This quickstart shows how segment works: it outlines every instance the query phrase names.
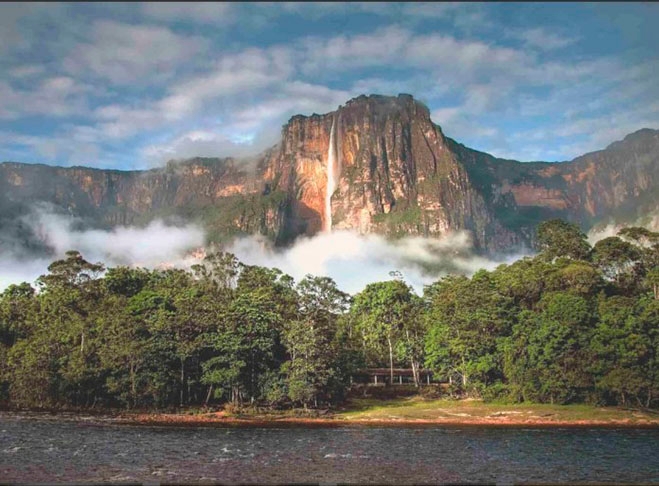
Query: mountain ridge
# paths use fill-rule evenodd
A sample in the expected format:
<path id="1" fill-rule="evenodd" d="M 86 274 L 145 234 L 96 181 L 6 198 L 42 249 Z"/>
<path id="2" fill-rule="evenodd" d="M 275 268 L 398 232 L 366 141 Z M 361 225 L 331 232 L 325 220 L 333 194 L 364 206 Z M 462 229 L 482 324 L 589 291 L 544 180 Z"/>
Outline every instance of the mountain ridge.
<path id="1" fill-rule="evenodd" d="M 601 149 L 563 162 L 523 162 L 500 158 L 468 147 L 444 135 L 440 126 L 432 122 L 428 108 L 407 93 L 396 96 L 360 95 L 326 114 L 294 115 L 282 128 L 280 142 L 251 158 L 201 157 L 169 162 L 165 167 L 142 170 L 103 169 L 83 166 L 66 167 L 14 162 L 0 162 L 0 232 L 11 233 L 12 221 L 28 212 L 31 205 L 41 200 L 69 214 L 85 219 L 90 226 L 107 227 L 145 223 L 156 218 L 173 216 L 198 221 L 207 229 L 210 241 L 222 241 L 241 234 L 262 234 L 281 246 L 293 242 L 298 236 L 318 234 L 332 220 L 332 228 L 397 236 L 409 235 L 438 236 L 451 231 L 470 231 L 476 250 L 484 253 L 503 252 L 522 245 L 532 245 L 535 225 L 546 218 L 559 217 L 578 223 L 586 230 L 608 219 L 630 219 L 659 209 L 659 130 L 644 127 Z M 327 196 L 329 153 L 335 153 L 332 168 L 337 177 L 333 193 Z M 332 127 L 336 128 L 336 136 L 330 149 Z"/>

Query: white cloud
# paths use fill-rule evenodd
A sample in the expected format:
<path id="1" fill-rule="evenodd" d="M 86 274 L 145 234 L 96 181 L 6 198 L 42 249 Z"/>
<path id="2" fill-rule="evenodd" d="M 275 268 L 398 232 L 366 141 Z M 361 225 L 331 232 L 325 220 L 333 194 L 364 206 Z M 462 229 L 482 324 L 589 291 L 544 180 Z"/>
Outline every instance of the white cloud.
<path id="1" fill-rule="evenodd" d="M 462 8 L 464 4 L 460 2 L 413 2 L 402 5 L 401 12 L 404 15 L 414 17 L 421 17 L 425 19 L 434 18 L 444 18 Z"/>
<path id="2" fill-rule="evenodd" d="M 112 230 L 78 230 L 79 219 L 55 213 L 50 206 L 35 205 L 32 212 L 22 220 L 24 224 L 38 235 L 41 241 L 54 250 L 52 257 L 26 257 L 24 252 L 19 251 L 9 252 L 0 250 L 0 267 L 2 271 L 0 278 L 0 290 L 10 284 L 26 281 L 33 282 L 40 275 L 47 273 L 47 267 L 55 259 L 64 257 L 65 252 L 69 250 L 79 250 L 84 258 L 92 262 L 100 261 L 109 266 L 132 265 L 153 268 L 167 266 L 188 267 L 194 262 L 189 255 L 191 251 L 204 246 L 204 233 L 202 229 L 192 224 L 178 226 L 168 225 L 161 221 L 154 221 L 144 228 L 132 227 L 117 227 Z"/>
<path id="3" fill-rule="evenodd" d="M 400 271 L 407 282 L 421 294 L 424 285 L 429 284 L 448 273 L 460 273 L 469 275 L 482 268 L 493 270 L 499 264 L 512 261 L 516 257 L 508 257 L 504 260 L 492 260 L 472 254 L 471 237 L 465 232 L 451 233 L 439 238 L 408 237 L 392 241 L 378 235 L 362 235 L 348 231 L 335 231 L 297 240 L 292 247 L 277 250 L 264 237 L 256 236 L 240 238 L 227 245 L 224 249 L 235 254 L 243 263 L 278 268 L 300 281 L 307 273 L 332 277 L 343 291 L 355 293 L 371 282 L 391 279 L 389 271 Z M 161 221 L 154 221 L 144 228 L 130 227 L 118 227 L 112 230 L 81 230 L 77 219 L 56 213 L 48 206 L 35 205 L 31 214 L 23 220 L 54 252 L 52 257 L 25 258 L 25 254 L 19 251 L 0 253 L 0 290 L 11 283 L 32 282 L 40 275 L 46 273 L 47 267 L 54 259 L 63 257 L 66 251 L 76 249 L 90 262 L 101 261 L 108 266 L 125 265 L 143 266 L 148 268 L 177 267 L 187 268 L 198 260 L 190 254 L 204 245 L 204 232 L 192 223 L 182 226 L 167 225 Z"/>
<path id="4" fill-rule="evenodd" d="M 279 48 L 273 48 L 267 50 L 249 49 L 233 54 L 220 57 L 211 71 L 173 84 L 169 88 L 165 96 L 155 101 L 144 102 L 137 106 L 133 106 L 117 104 L 102 106 L 95 110 L 94 115 L 98 121 L 94 129 L 99 138 L 104 137 L 119 139 L 131 137 L 139 133 L 180 122 L 196 117 L 198 124 L 203 112 L 210 113 L 213 118 L 218 118 L 226 113 L 226 105 L 222 107 L 222 102 L 235 105 L 233 98 L 241 99 L 238 95 L 258 92 L 268 87 L 280 85 L 288 78 L 292 69 L 287 51 Z"/>
<path id="5" fill-rule="evenodd" d="M 527 46 L 545 51 L 561 49 L 574 44 L 579 40 L 577 37 L 550 31 L 548 29 L 540 27 L 536 27 L 517 32 L 513 31 L 510 36 L 523 41 Z"/>
<path id="6" fill-rule="evenodd" d="M 234 103 L 231 109 L 231 115 L 222 111 L 217 115 L 226 115 L 226 120 L 206 127 L 175 135 L 160 142 L 143 147 L 142 154 L 151 166 L 158 165 L 170 159 L 181 159 L 199 156 L 241 157 L 254 155 L 279 142 L 281 124 L 288 117 L 298 113 L 325 113 L 336 109 L 351 96 L 350 92 L 333 90 L 321 85 L 293 81 L 275 87 L 268 97 L 260 101 L 247 104 Z"/>
<path id="7" fill-rule="evenodd" d="M 610 223 L 604 225 L 600 224 L 591 229 L 587 234 L 589 243 L 594 246 L 599 241 L 608 237 L 618 236 L 618 232 L 625 227 L 639 226 L 644 227 L 651 231 L 659 231 L 659 214 L 651 214 L 628 224 Z"/>
<path id="8" fill-rule="evenodd" d="M 144 2 L 142 6 L 143 13 L 148 17 L 157 20 L 172 22 L 181 22 L 190 21 L 201 24 L 221 24 L 228 23 L 235 20 L 233 12 L 235 5 L 227 2 L 152 2 Z"/>
<path id="9" fill-rule="evenodd" d="M 449 272 L 471 274 L 480 268 L 493 269 L 505 261 L 496 261 L 472 255 L 470 237 L 464 232 L 449 234 L 441 238 L 410 237 L 391 242 L 378 235 L 362 235 L 347 231 L 335 231 L 331 233 L 323 233 L 310 238 L 301 238 L 289 249 L 275 250 L 265 239 L 258 237 L 240 238 L 227 248 L 246 264 L 275 267 L 292 276 L 298 281 L 308 274 L 329 276 L 334 279 L 342 290 L 352 293 L 360 292 L 368 283 L 390 279 L 389 271 L 400 271 L 407 282 L 414 286 L 417 292 L 422 293 L 424 285 L 430 284 Z"/>
<path id="10" fill-rule="evenodd" d="M 9 83 L 0 81 L 0 99 L 2 99 L 2 106 L 0 106 L 0 118 L 13 119 L 31 115 L 41 115 L 57 117 L 64 117 L 84 114 L 88 109 L 87 94 L 91 91 L 90 87 L 66 76 L 57 76 L 43 79 L 34 89 L 29 90 L 13 88 Z"/>
<path id="11" fill-rule="evenodd" d="M 9 75 L 15 78 L 29 78 L 37 76 L 45 72 L 45 68 L 43 65 L 31 64 L 23 64 L 25 65 L 20 65 L 8 70 Z"/>
<path id="12" fill-rule="evenodd" d="M 209 43 L 201 37 L 177 35 L 165 27 L 146 25 L 134 25 L 108 20 L 99 20 L 94 22 L 91 29 L 91 38 L 88 42 L 76 45 L 64 60 L 63 65 L 67 72 L 80 76 L 85 76 L 90 72 L 115 84 L 127 84 L 151 82 L 173 78 L 176 74 L 179 67 L 205 51 Z"/>
<path id="13" fill-rule="evenodd" d="M 4 2 L 0 4 L 0 53 L 4 53 L 12 50 L 29 48 L 33 40 L 23 34 L 20 23 L 23 19 L 33 13 L 36 4 L 18 2 L 18 3 Z M 53 4 L 42 4 L 41 7 L 51 11 Z"/>
<path id="14" fill-rule="evenodd" d="M 0 6 L 0 42 L 7 37 L 13 55 L 30 47 L 35 56 L 6 57 L 4 78 L 0 77 L 0 118 L 11 120 L 34 115 L 58 116 L 63 121 L 38 144 L 39 154 L 50 157 L 67 153 L 64 140 L 89 155 L 76 157 L 82 161 L 100 150 L 141 150 L 141 154 L 191 153 L 195 146 L 205 154 L 216 148 L 240 152 L 251 145 L 234 143 L 251 139 L 253 148 L 261 148 L 293 113 L 328 112 L 357 94 L 409 92 L 433 109 L 433 118 L 451 135 L 486 151 L 505 148 L 511 156 L 557 153 L 558 147 L 591 147 L 616 129 L 605 124 L 594 131 L 572 125 L 580 120 L 596 120 L 613 112 L 619 130 L 656 120 L 655 113 L 619 118 L 626 105 L 656 99 L 657 60 L 623 63 L 625 54 L 589 55 L 573 32 L 527 22 L 525 30 L 500 25 L 495 10 L 480 4 L 442 3 L 408 4 L 380 3 L 254 3 L 144 4 L 95 6 L 83 12 L 65 4 L 57 9 Z M 321 29 L 313 36 L 293 38 L 280 45 L 266 46 L 272 36 L 252 36 L 259 29 L 274 29 L 284 15 L 287 22 L 317 21 L 332 17 L 331 21 L 354 14 L 370 16 L 374 30 Z M 549 143 L 549 137 L 513 138 L 532 117 L 545 119 L 540 123 L 548 135 L 563 125 L 564 137 L 583 138 Z M 42 31 L 56 27 L 58 35 L 44 44 Z M 152 137 L 144 149 L 144 142 L 126 147 L 136 137 Z M 214 135 L 203 140 L 188 135 L 202 132 Z M 232 36 L 234 28 L 249 30 L 244 36 Z M 519 41 L 515 49 L 504 44 L 515 37 Z"/>
<path id="15" fill-rule="evenodd" d="M 162 101 L 164 107 L 176 109 L 183 106 L 185 110 L 200 106 L 206 100 L 262 89 L 285 80 L 292 74 L 293 68 L 289 50 L 275 47 L 267 50 L 253 48 L 247 49 L 236 54 L 223 56 L 217 61 L 216 66 L 211 72 L 177 84 L 173 88 L 169 97 Z"/>
<path id="16" fill-rule="evenodd" d="M 261 143 L 262 140 L 242 142 L 238 139 L 231 139 L 217 132 L 205 130 L 194 130 L 178 136 L 164 143 L 148 145 L 142 148 L 141 153 L 148 166 L 161 166 L 165 161 L 201 157 L 246 157 L 258 153 L 277 141 L 271 138 L 270 143 Z"/>
<path id="17" fill-rule="evenodd" d="M 379 66 L 389 64 L 394 58 L 401 62 L 407 61 L 403 56 L 404 46 L 413 41 L 410 31 L 394 26 L 390 26 L 368 34 L 348 36 L 337 36 L 328 39 L 324 38 L 314 37 L 303 40 L 299 45 L 303 58 L 301 65 L 302 72 L 312 74 L 327 70 L 338 71 L 344 71 L 359 67 Z"/>

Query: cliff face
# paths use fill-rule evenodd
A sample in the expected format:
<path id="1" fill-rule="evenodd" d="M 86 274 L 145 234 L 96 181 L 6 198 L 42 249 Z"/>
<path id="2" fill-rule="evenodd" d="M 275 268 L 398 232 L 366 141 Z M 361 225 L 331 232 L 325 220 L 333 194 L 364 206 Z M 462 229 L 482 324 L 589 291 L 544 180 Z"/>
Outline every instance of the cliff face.
<path id="1" fill-rule="evenodd" d="M 452 230 L 471 231 L 476 248 L 485 252 L 505 251 L 530 242 L 535 225 L 548 217 L 561 217 L 580 223 L 584 229 L 609 218 L 630 221 L 659 208 L 659 131 L 644 129 L 600 151 L 563 163 L 523 163 L 499 159 L 463 146 L 444 136 L 439 126 L 432 123 L 427 108 L 406 94 L 397 97 L 361 96 L 325 115 L 295 116 L 283 127 L 281 142 L 249 163 L 232 159 L 193 159 L 155 170 L 130 172 L 8 163 L 0 164 L 0 233 L 8 231 L 12 219 L 25 213 L 35 201 L 45 201 L 98 227 L 144 223 L 156 217 L 175 217 L 199 221 L 208 229 L 209 240 L 218 241 L 236 234 L 262 233 L 282 245 L 301 235 L 310 235 L 330 229 L 352 229 L 364 233 L 376 232 L 393 236 L 408 235 L 437 236 Z"/>
<path id="2" fill-rule="evenodd" d="M 432 123 L 427 108 L 406 94 L 396 97 L 362 96 L 352 100 L 332 113 L 307 117 L 297 115 L 284 127 L 280 152 L 263 164 L 263 179 L 273 187 L 286 193 L 291 204 L 286 219 L 286 229 L 292 234 L 314 234 L 326 227 L 330 219 L 325 202 L 327 187 L 331 131 L 334 124 L 333 150 L 336 155 L 333 160 L 336 183 L 330 201 L 332 229 L 355 229 L 363 233 L 377 232 L 392 235 L 409 234 L 431 236 L 462 229 L 471 231 L 479 248 L 493 250 L 520 242 L 518 235 L 501 226 L 479 192 L 475 190 L 466 170 L 449 149 L 440 128 Z"/>
<path id="3" fill-rule="evenodd" d="M 659 212 L 659 130 L 642 129 L 600 151 L 592 152 L 563 163 L 523 163 L 495 158 L 487 154 L 469 149 L 451 140 L 451 149 L 469 172 L 476 187 L 484 196 L 487 203 L 505 224 L 529 238 L 539 221 L 557 217 L 573 221 L 586 230 L 599 223 L 607 222 L 632 223 L 645 216 Z"/>

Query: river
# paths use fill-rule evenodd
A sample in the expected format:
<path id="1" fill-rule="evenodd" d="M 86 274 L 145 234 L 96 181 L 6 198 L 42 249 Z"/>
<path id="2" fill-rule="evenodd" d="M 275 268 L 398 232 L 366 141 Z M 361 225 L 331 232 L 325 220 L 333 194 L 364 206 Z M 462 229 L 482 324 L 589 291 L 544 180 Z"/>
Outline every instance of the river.
<path id="1" fill-rule="evenodd" d="M 165 427 L 120 425 L 105 420 L 9 414 L 0 414 L 0 483 L 63 483 L 136 482 L 153 484 L 164 483 L 323 483 L 395 484 L 484 483 L 503 484 L 526 483 L 659 483 L 659 429 L 599 428 L 402 427 L 275 428 Z"/>

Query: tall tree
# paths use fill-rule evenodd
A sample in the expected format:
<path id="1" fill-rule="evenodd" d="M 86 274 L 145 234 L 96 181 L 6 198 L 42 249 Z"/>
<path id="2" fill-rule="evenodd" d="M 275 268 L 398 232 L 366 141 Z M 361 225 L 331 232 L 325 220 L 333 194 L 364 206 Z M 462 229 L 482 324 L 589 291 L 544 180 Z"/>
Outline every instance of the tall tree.
<path id="1" fill-rule="evenodd" d="M 285 327 L 284 340 L 290 359 L 284 364 L 284 370 L 287 376 L 289 395 L 293 401 L 302 402 L 305 407 L 311 402 L 317 407 L 319 398 L 329 391 L 332 379 L 337 377 L 335 360 L 339 352 L 334 347 L 334 338 L 337 332 L 337 317 L 347 310 L 348 295 L 338 289 L 334 281 L 328 277 L 315 277 L 308 275 L 298 284 L 296 289 L 299 295 L 299 309 L 298 318 L 289 322 Z"/>
<path id="2" fill-rule="evenodd" d="M 393 382 L 394 368 L 394 351 L 400 339 L 405 336 L 405 324 L 411 317 L 413 320 L 416 311 L 414 297 L 410 287 L 400 280 L 390 280 L 390 281 L 368 284 L 364 290 L 355 296 L 352 310 L 357 319 L 359 328 L 366 344 L 378 347 L 385 343 L 388 353 L 390 372 L 390 381 Z"/>
<path id="3" fill-rule="evenodd" d="M 587 240 L 587 236 L 574 224 L 558 219 L 544 221 L 538 226 L 536 236 L 537 243 L 545 258 L 551 261 L 557 258 L 564 257 L 576 260 L 583 260 L 587 259 L 590 251 L 590 246 Z"/>
<path id="4" fill-rule="evenodd" d="M 643 273 L 642 262 L 642 251 L 634 245 L 625 241 L 618 237 L 608 237 L 597 242 L 594 247 L 592 258 L 595 263 L 601 270 L 607 279 L 614 282 L 622 291 L 632 291 L 637 284 L 638 277 Z"/>
<path id="5" fill-rule="evenodd" d="M 426 288 L 424 295 L 429 302 L 429 330 L 426 341 L 426 364 L 441 375 L 451 377 L 458 375 L 464 387 L 473 384 L 487 385 L 495 381 L 501 374 L 501 358 L 498 351 L 498 338 L 508 333 L 513 319 L 511 312 L 511 299 L 498 291 L 497 282 L 488 271 L 479 271 L 471 279 L 461 276 L 449 276 Z"/>

